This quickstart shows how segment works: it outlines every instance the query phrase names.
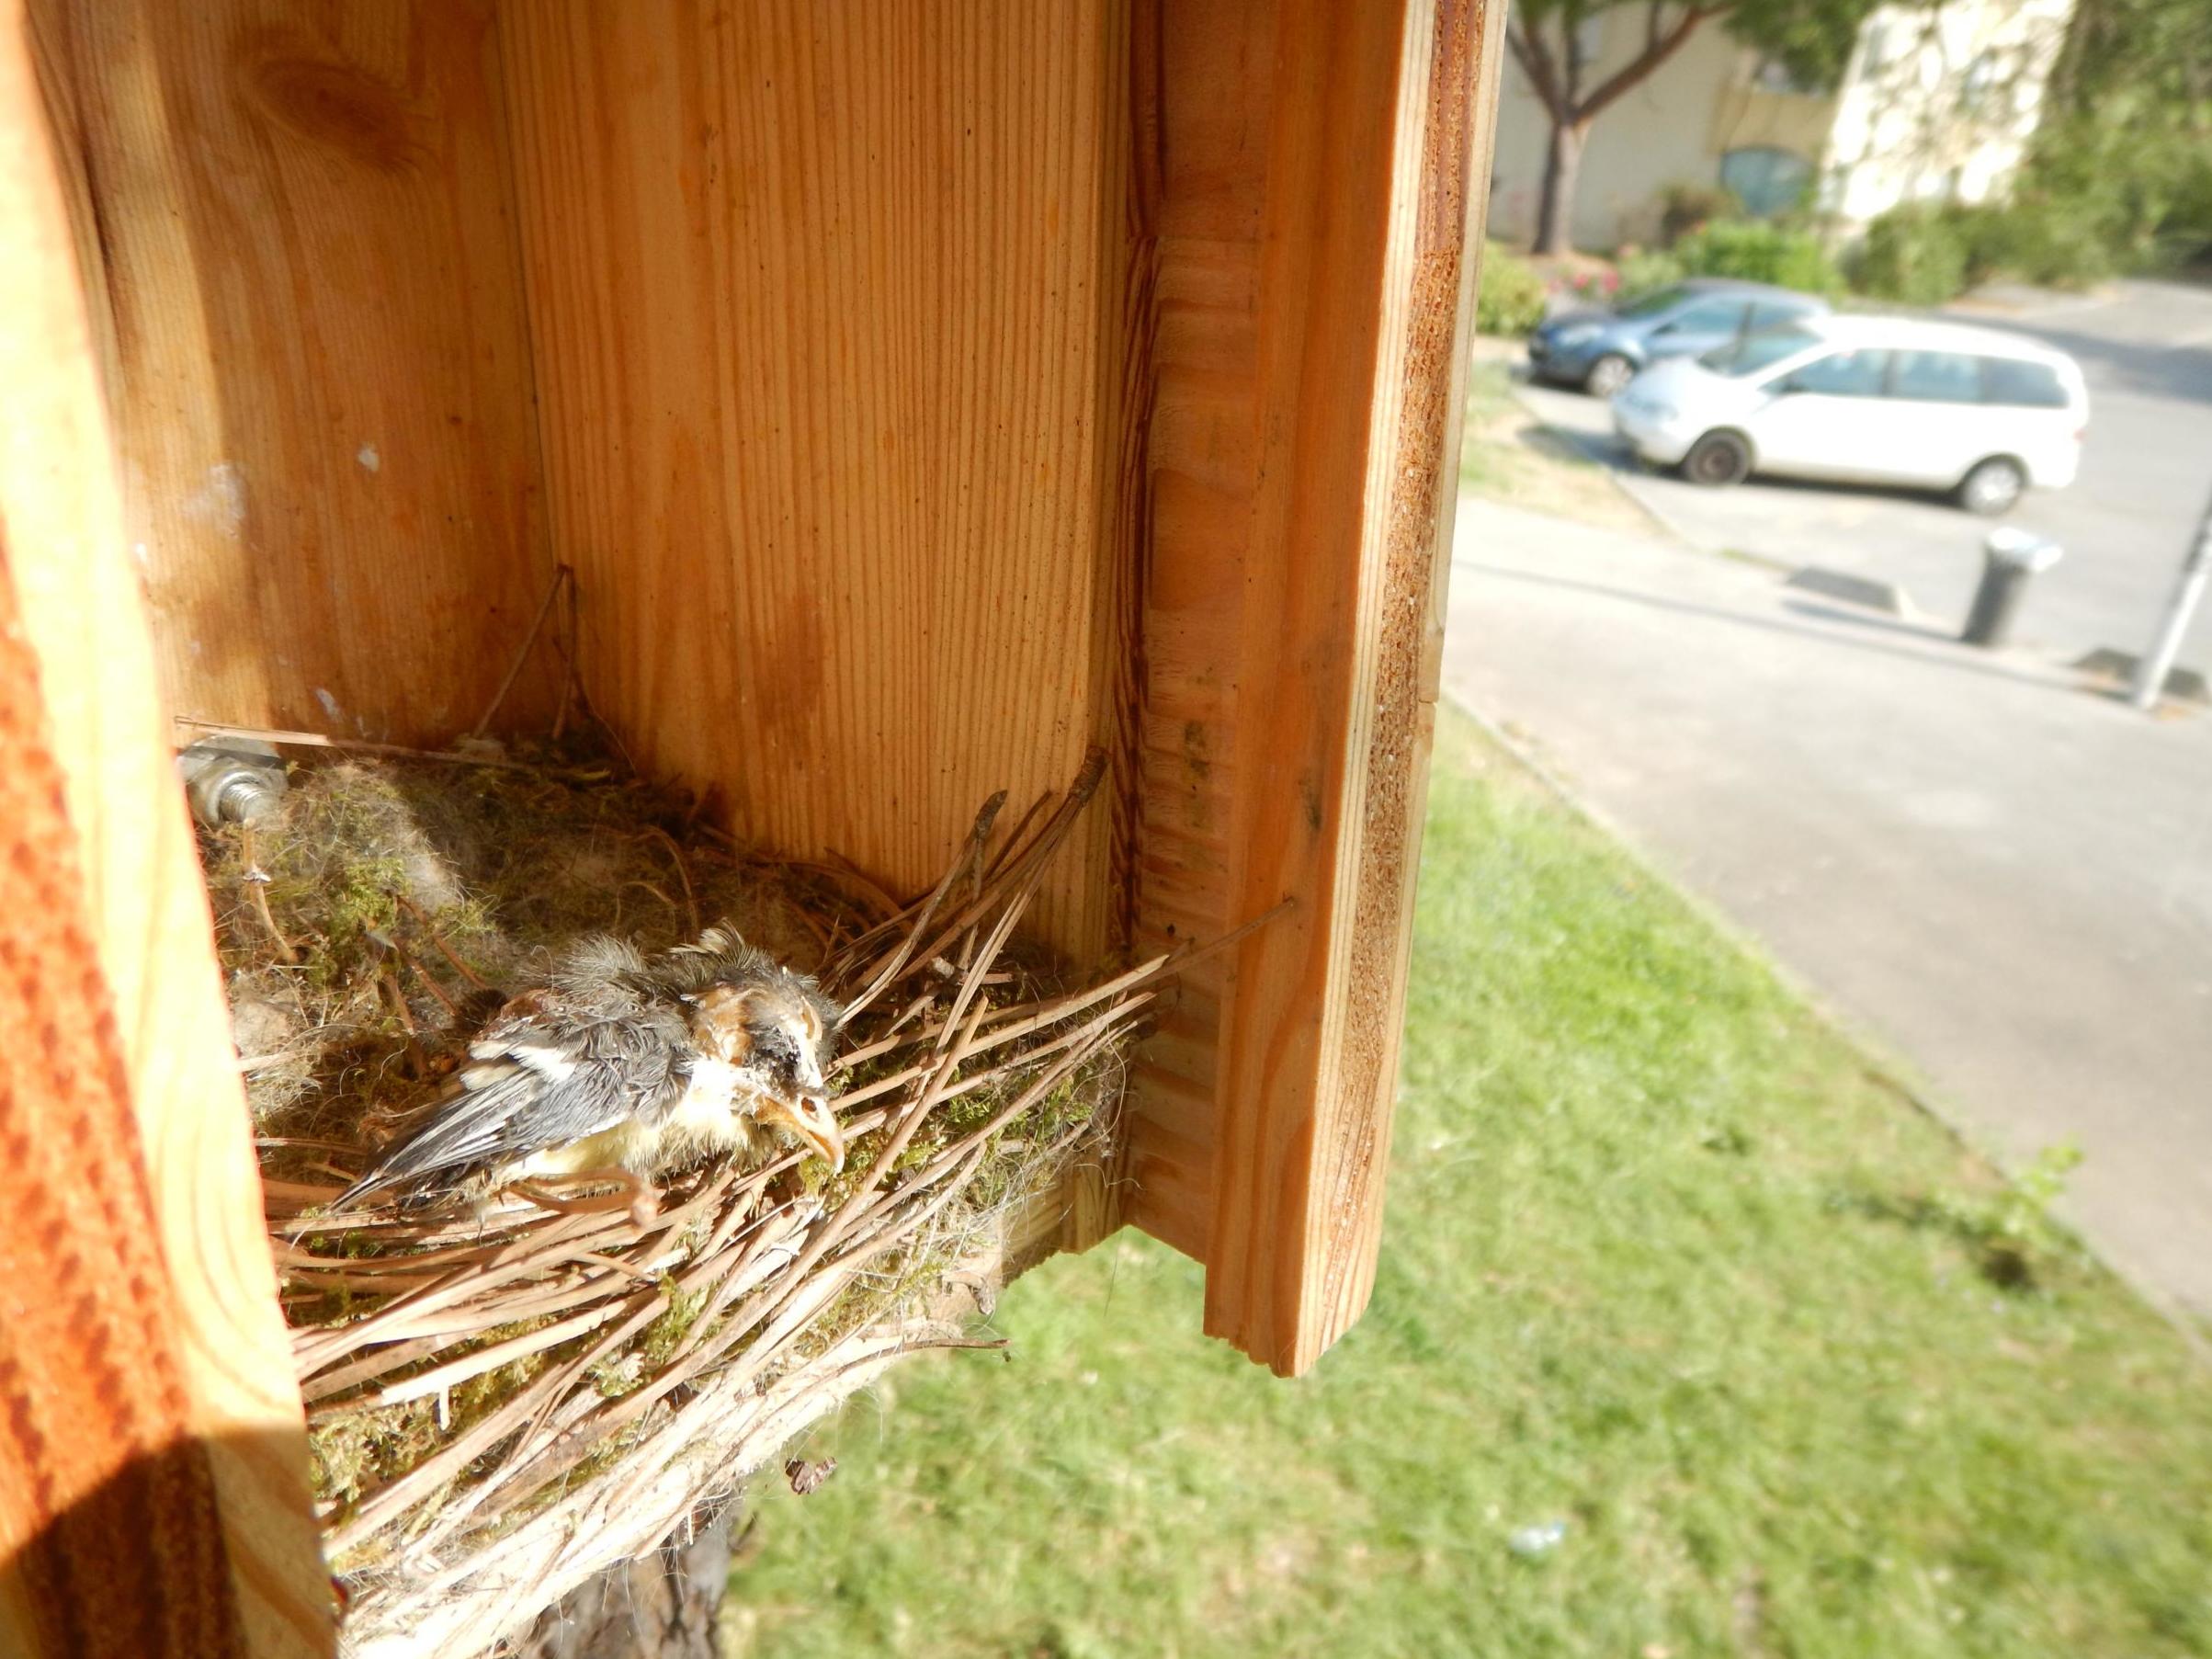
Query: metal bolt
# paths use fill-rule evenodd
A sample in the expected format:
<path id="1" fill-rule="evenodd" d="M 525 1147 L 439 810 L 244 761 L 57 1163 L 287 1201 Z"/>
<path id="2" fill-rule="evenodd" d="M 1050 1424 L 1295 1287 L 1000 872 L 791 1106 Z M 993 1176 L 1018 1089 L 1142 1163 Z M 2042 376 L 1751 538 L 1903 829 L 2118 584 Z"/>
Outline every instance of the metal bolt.
<path id="1" fill-rule="evenodd" d="M 271 745 L 248 739 L 228 738 L 198 742 L 179 753 L 177 763 L 191 810 L 197 821 L 207 827 L 255 822 L 275 812 L 288 786 L 283 762 Z"/>

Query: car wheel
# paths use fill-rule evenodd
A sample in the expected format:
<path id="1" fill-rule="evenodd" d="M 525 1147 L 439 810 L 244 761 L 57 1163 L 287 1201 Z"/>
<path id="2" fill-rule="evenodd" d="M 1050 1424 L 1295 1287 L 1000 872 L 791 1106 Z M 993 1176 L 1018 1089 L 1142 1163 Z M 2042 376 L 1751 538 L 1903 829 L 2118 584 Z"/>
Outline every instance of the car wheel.
<path id="1" fill-rule="evenodd" d="M 1956 494 L 1959 505 L 1977 515 L 1994 517 L 2008 511 L 2017 504 L 2028 485 L 2025 471 L 2017 461 L 1999 456 L 1986 460 L 1972 468 L 1958 485 Z"/>
<path id="2" fill-rule="evenodd" d="M 1618 354 L 1607 354 L 1598 358 L 1587 372 L 1583 381 L 1585 391 L 1594 397 L 1609 399 L 1624 389 L 1634 376 L 1635 368 L 1628 358 Z"/>
<path id="3" fill-rule="evenodd" d="M 1692 483 L 1710 487 L 1727 486 L 1741 483 L 1752 471 L 1753 458 L 1750 443 L 1740 434 L 1723 430 L 1705 434 L 1689 449 L 1681 464 L 1684 476 Z"/>

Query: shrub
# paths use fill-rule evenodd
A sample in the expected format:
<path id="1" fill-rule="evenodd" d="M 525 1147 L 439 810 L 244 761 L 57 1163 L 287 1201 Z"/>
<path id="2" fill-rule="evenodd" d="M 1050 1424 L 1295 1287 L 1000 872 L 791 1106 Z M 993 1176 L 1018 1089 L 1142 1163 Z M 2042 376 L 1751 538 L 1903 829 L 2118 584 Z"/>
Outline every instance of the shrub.
<path id="1" fill-rule="evenodd" d="M 1668 253 L 1641 251 L 1624 255 L 1618 266 L 1618 301 L 1628 302 L 1679 282 L 1686 275 L 1680 261 Z"/>
<path id="2" fill-rule="evenodd" d="M 2050 288 L 2084 288 L 2111 276 L 2123 261 L 2103 204 L 2078 198 L 2059 198 L 2036 193 L 2011 204 L 1909 205 L 1894 209 L 1872 222 L 1853 264 L 1855 287 L 1874 297 L 1917 304 L 1939 304 L 1999 275 Z"/>
<path id="3" fill-rule="evenodd" d="M 1544 283 L 1528 262 L 1494 242 L 1486 246 L 1480 276 L 1476 307 L 1476 329 L 1484 334 L 1517 335 L 1527 332 L 1542 321 L 1548 305 Z"/>
<path id="4" fill-rule="evenodd" d="M 1738 218 L 1741 213 L 1741 204 L 1732 190 L 1716 184 L 1678 182 L 1666 186 L 1661 192 L 1660 240 L 1662 247 L 1672 247 L 1677 241 L 1712 222 Z"/>
<path id="5" fill-rule="evenodd" d="M 1958 242 L 1963 259 L 1963 288 L 1968 290 L 2012 268 L 2009 254 L 2013 235 L 2013 210 L 1993 202 L 1990 203 L 1946 205 L 1941 211 L 1942 220 Z"/>
<path id="6" fill-rule="evenodd" d="M 2029 197 L 2008 207 L 1971 210 L 1961 222 L 1967 238 L 1970 280 L 2002 273 L 2038 285 L 2068 289 L 2086 288 L 2114 274 L 2123 262 L 2142 263 L 2144 256 L 2132 256 L 2125 237 L 2116 233 L 2104 204 L 2080 199 Z"/>
<path id="7" fill-rule="evenodd" d="M 1889 210 L 1870 222 L 1854 261 L 1855 286 L 1871 297 L 1919 305 L 1935 305 L 1948 301 L 1966 289 L 1969 264 L 1968 243 L 1957 215 L 1926 204 L 1907 204 Z M 1986 245 L 1989 239 L 1985 229 L 1979 237 Z"/>
<path id="8" fill-rule="evenodd" d="M 1548 292 L 1567 296 L 1580 302 L 1600 305 L 1611 303 L 1619 290 L 1620 277 L 1616 267 L 1605 266 L 1575 269 L 1555 277 L 1548 285 Z"/>
<path id="9" fill-rule="evenodd" d="M 1685 275 L 1719 277 L 1759 281 L 1817 294 L 1833 294 L 1843 288 L 1842 277 L 1819 242 L 1809 234 L 1755 221 L 1722 221 L 1685 237 L 1670 251 Z"/>
<path id="10" fill-rule="evenodd" d="M 2118 270 L 2151 270 L 2181 263 L 2212 244 L 2212 146 L 2204 142 L 2201 114 L 2166 106 L 2139 89 L 2122 89 L 2101 96 L 2093 112 L 2046 121 L 2037 133 L 2035 153 L 2015 185 L 2016 220 L 2011 256 L 2022 275 L 2058 285 L 2081 285 Z"/>

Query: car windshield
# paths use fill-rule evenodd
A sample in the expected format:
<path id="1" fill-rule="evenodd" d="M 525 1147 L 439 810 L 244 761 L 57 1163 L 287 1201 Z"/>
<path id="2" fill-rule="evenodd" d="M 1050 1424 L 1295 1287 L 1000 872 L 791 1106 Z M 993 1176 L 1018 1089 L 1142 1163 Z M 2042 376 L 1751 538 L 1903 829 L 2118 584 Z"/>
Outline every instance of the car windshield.
<path id="1" fill-rule="evenodd" d="M 1616 314 L 1624 318 L 1643 318 L 1655 315 L 1676 307 L 1690 296 L 1687 290 L 1677 287 L 1660 290 L 1618 307 Z"/>
<path id="2" fill-rule="evenodd" d="M 1702 366 L 1730 378 L 1744 378 L 1821 344 L 1821 336 L 1809 330 L 1792 325 L 1760 330 L 1703 355 L 1697 359 Z"/>

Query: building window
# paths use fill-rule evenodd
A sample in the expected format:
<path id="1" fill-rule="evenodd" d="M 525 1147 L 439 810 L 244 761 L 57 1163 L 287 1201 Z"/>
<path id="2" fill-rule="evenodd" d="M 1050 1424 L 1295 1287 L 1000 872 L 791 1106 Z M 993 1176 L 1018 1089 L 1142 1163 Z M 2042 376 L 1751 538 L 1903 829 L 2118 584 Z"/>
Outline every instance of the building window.
<path id="1" fill-rule="evenodd" d="M 1747 213 L 1759 218 L 1773 218 L 1791 210 L 1803 201 L 1812 179 L 1812 167 L 1803 157 L 1785 149 L 1769 146 L 1750 146 L 1725 153 L 1720 161 L 1720 182 L 1741 201 Z"/>

